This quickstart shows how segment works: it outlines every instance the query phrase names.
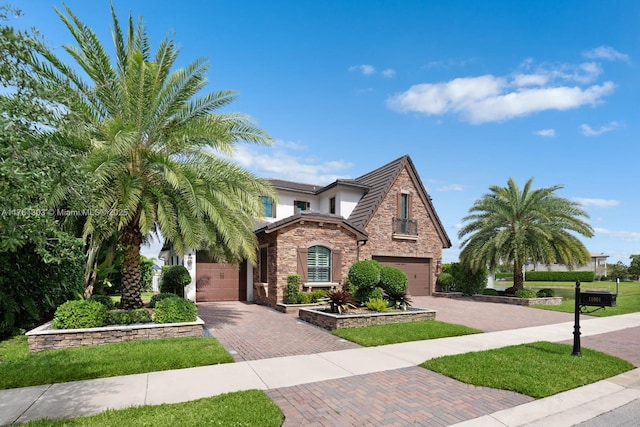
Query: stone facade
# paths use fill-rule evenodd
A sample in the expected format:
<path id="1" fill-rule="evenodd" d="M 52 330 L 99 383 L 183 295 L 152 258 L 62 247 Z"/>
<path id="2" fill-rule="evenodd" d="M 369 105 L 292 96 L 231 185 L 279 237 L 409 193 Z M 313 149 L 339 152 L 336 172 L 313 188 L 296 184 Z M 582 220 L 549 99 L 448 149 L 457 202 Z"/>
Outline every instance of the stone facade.
<path id="1" fill-rule="evenodd" d="M 346 328 L 411 322 L 429 320 L 435 320 L 436 314 L 435 310 L 419 309 L 412 309 L 400 312 L 375 312 L 360 314 L 343 314 L 341 315 L 318 310 L 302 308 L 299 312 L 300 319 L 328 330 L 342 329 Z"/>
<path id="2" fill-rule="evenodd" d="M 196 336 L 202 336 L 204 323 L 200 318 L 195 322 L 168 324 L 142 324 L 109 326 L 97 328 L 77 329 L 53 329 L 50 322 L 43 325 L 26 333 L 30 352 L 34 352 L 52 348 L 56 349 L 89 345 L 95 345 L 136 340 Z"/>
<path id="3" fill-rule="evenodd" d="M 529 298 L 522 298 L 502 296 L 486 295 L 482 295 L 478 294 L 472 296 L 473 300 L 478 301 L 498 303 L 527 306 L 534 305 L 560 305 L 562 302 L 562 297 Z"/>

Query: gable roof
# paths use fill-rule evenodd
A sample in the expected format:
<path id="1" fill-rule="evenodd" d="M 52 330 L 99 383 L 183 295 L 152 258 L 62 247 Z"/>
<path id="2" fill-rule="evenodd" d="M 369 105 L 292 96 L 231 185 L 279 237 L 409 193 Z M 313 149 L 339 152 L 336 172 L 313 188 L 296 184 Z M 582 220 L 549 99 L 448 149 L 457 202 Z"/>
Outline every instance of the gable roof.
<path id="1" fill-rule="evenodd" d="M 413 163 L 411 159 L 407 154 L 399 158 L 353 180 L 369 187 L 369 191 L 361 199 L 347 220 L 356 226 L 364 229 L 367 225 L 402 171 L 406 168 L 414 184 L 418 190 L 418 193 L 427 210 L 429 215 L 433 220 L 435 227 L 443 243 L 443 247 L 448 248 L 452 246 L 449 238 L 436 212 L 431 199 L 422 183 Z"/>
<path id="2" fill-rule="evenodd" d="M 311 211 L 302 211 L 293 215 L 272 223 L 263 224 L 261 227 L 256 229 L 254 233 L 258 234 L 263 233 L 267 234 L 275 231 L 292 224 L 305 221 L 321 223 L 328 223 L 337 224 L 353 233 L 356 237 L 357 240 L 367 240 L 367 233 L 362 229 L 354 225 L 342 217 L 338 215 L 318 213 Z"/>
<path id="3" fill-rule="evenodd" d="M 365 191 L 365 192 L 369 190 L 368 186 L 351 179 L 339 179 L 327 185 L 322 187 L 310 184 L 301 183 L 276 179 L 267 179 L 275 189 L 313 195 L 318 195 L 332 188 L 339 186 L 354 187 Z"/>

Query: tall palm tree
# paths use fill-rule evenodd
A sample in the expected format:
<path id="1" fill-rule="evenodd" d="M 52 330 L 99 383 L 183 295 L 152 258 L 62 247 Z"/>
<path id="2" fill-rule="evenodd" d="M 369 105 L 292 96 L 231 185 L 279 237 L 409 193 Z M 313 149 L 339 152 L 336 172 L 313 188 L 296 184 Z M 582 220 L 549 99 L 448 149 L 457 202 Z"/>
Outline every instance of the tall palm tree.
<path id="1" fill-rule="evenodd" d="M 523 265 L 528 261 L 550 264 L 556 262 L 570 266 L 586 264 L 590 258 L 589 253 L 581 241 L 576 237 L 575 232 L 589 238 L 593 236 L 593 228 L 581 219 L 590 217 L 577 203 L 555 195 L 555 191 L 563 187 L 559 185 L 532 190 L 533 177 L 527 181 L 522 191 L 511 177 L 506 187 L 490 186 L 490 193 L 475 201 L 464 221 L 470 221 L 458 232 L 458 238 L 463 239 L 460 261 L 474 270 L 485 267 L 493 271 L 501 262 L 513 263 L 514 279 L 514 290 L 523 288 Z"/>
<path id="2" fill-rule="evenodd" d="M 93 175 L 93 198 L 96 204 L 84 224 L 84 233 L 94 253 L 101 243 L 117 230 L 119 243 L 123 251 L 122 305 L 125 309 L 143 306 L 140 295 L 140 247 L 147 235 L 159 232 L 181 253 L 187 248 L 204 249 L 219 248 L 215 252 L 235 260 L 243 258 L 254 260 L 256 244 L 253 228 L 255 219 L 263 215 L 260 196 L 273 196 L 273 190 L 266 182 L 218 155 L 231 155 L 237 142 L 269 144 L 272 140 L 246 116 L 234 113 L 216 112 L 236 99 L 234 91 L 222 91 L 196 96 L 205 87 L 208 64 L 200 58 L 183 68 L 172 70 L 179 52 L 172 38 L 166 37 L 152 57 L 149 39 L 141 20 L 135 25 L 130 14 L 127 30 L 123 33 L 112 4 L 111 9 L 115 55 L 114 63 L 92 29 L 81 22 L 68 7 L 56 11 L 74 38 L 78 46 L 64 46 L 66 50 L 88 77 L 87 82 L 71 67 L 50 54 L 47 58 L 51 65 L 50 71 L 76 88 L 80 102 L 68 106 L 67 113 L 80 116 L 84 127 L 77 130 L 90 140 L 91 149 L 86 162 Z"/>

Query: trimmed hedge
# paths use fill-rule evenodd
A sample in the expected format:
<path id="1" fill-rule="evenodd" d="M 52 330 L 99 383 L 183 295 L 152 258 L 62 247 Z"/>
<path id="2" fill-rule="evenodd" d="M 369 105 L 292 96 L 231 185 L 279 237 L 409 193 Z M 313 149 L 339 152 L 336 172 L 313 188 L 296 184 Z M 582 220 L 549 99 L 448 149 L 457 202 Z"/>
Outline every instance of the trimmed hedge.
<path id="1" fill-rule="evenodd" d="M 115 304 L 112 298 L 107 295 L 95 294 L 90 297 L 90 300 L 96 301 L 104 305 L 108 309 L 106 310 L 111 310 L 115 308 Z"/>
<path id="2" fill-rule="evenodd" d="M 162 273 L 160 284 L 160 291 L 163 293 L 173 293 L 181 297 L 184 297 L 184 287 L 188 285 L 191 281 L 191 276 L 188 270 L 183 265 L 172 265 L 170 266 L 165 266 Z"/>
<path id="3" fill-rule="evenodd" d="M 196 304 L 189 300 L 181 298 L 166 298 L 156 303 L 153 319 L 154 323 L 170 323 L 193 322 L 197 320 L 197 309 Z"/>
<path id="4" fill-rule="evenodd" d="M 151 323 L 151 315 L 149 311 L 143 307 L 139 309 L 129 310 L 123 310 L 119 309 L 113 310 L 108 311 L 107 316 L 107 325 L 125 325 L 139 323 Z"/>
<path id="5" fill-rule="evenodd" d="M 540 298 L 550 297 L 554 297 L 556 296 L 556 292 L 552 289 L 548 288 L 544 288 L 537 291 L 536 295 Z"/>
<path id="6" fill-rule="evenodd" d="M 170 298 L 179 298 L 176 294 L 172 293 L 168 293 L 166 292 L 164 293 L 154 294 L 151 298 L 149 305 L 150 308 L 154 308 L 157 303 L 158 302 L 165 299 Z"/>
<path id="7" fill-rule="evenodd" d="M 577 281 L 586 282 L 593 282 L 595 279 L 595 273 L 591 271 L 530 271 L 525 273 L 525 281 L 550 281 L 573 282 Z"/>
<path id="8" fill-rule="evenodd" d="M 299 303 L 300 299 L 300 291 L 301 279 L 299 275 L 295 274 L 291 274 L 287 276 L 287 285 L 285 297 L 285 304 L 295 304 Z"/>
<path id="9" fill-rule="evenodd" d="M 383 266 L 380 271 L 380 286 L 382 290 L 389 294 L 396 294 L 406 292 L 408 288 L 408 279 L 406 274 L 399 268 L 392 266 Z"/>
<path id="10" fill-rule="evenodd" d="M 495 296 L 499 296 L 499 292 L 495 289 L 491 288 L 487 288 L 482 291 L 482 295 Z"/>
<path id="11" fill-rule="evenodd" d="M 526 299 L 536 298 L 537 296 L 535 291 L 528 289 L 520 289 L 515 292 L 515 297 L 522 298 L 528 298 Z"/>
<path id="12" fill-rule="evenodd" d="M 52 328 L 63 329 L 76 329 L 100 327 L 104 326 L 107 322 L 107 308 L 99 302 L 90 300 L 72 300 L 64 303 L 57 308 L 55 312 L 52 324 Z"/>

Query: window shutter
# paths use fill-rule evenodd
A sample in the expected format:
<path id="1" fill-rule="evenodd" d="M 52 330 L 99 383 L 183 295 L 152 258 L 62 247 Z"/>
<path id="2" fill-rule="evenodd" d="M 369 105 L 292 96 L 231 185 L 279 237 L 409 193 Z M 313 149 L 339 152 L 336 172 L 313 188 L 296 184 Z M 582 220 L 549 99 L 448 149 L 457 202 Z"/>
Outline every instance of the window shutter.
<path id="1" fill-rule="evenodd" d="M 413 219 L 412 204 L 412 198 L 413 196 L 410 192 L 407 196 L 407 200 L 408 208 L 407 207 L 408 214 L 408 218 L 406 219 Z"/>
<path id="2" fill-rule="evenodd" d="M 396 218 L 401 218 L 402 216 L 402 193 L 400 192 L 398 192 L 397 199 L 397 211 Z"/>
<path id="3" fill-rule="evenodd" d="M 300 276 L 302 284 L 303 283 L 307 282 L 307 256 L 308 250 L 305 248 L 298 248 L 297 259 L 297 274 Z"/>
<path id="4" fill-rule="evenodd" d="M 342 279 L 341 274 L 341 269 L 342 265 L 341 258 L 341 252 L 338 250 L 333 250 L 332 253 L 332 264 L 331 266 L 332 270 L 331 275 L 332 273 L 332 282 L 341 283 Z"/>

